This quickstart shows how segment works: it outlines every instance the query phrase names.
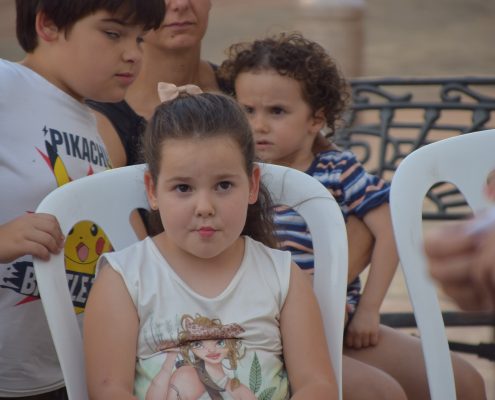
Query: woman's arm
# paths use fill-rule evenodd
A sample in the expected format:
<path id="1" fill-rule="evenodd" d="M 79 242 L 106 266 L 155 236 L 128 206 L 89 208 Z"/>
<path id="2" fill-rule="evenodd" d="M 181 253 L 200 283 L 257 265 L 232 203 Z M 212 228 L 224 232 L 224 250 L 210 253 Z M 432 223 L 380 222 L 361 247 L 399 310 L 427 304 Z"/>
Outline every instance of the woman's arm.
<path id="1" fill-rule="evenodd" d="M 137 342 L 139 323 L 136 309 L 121 276 L 106 264 L 101 269 L 91 290 L 85 310 L 84 325 L 84 345 L 87 381 L 89 393 L 92 400 L 102 399 L 107 400 L 114 400 L 136 399 L 133 395 L 133 390 L 135 371 Z"/>
<path id="2" fill-rule="evenodd" d="M 290 384 L 293 399 L 338 399 L 338 389 L 330 359 L 319 307 L 308 277 L 294 264 L 292 264 L 289 291 L 281 313 L 281 319 L 280 323 L 283 345 L 283 353 Z"/>
<path id="3" fill-rule="evenodd" d="M 123 167 L 127 165 L 127 157 L 125 149 L 120 137 L 112 124 L 108 118 L 100 112 L 93 110 L 93 112 L 96 118 L 98 130 L 108 152 L 111 162 L 113 168 Z M 146 228 L 141 217 L 137 211 L 133 211 L 130 218 L 131 224 L 136 233 L 137 237 L 141 240 L 147 236 Z"/>
<path id="4" fill-rule="evenodd" d="M 127 157 L 124 145 L 113 125 L 107 117 L 98 111 L 92 110 L 96 118 L 98 131 L 104 143 L 109 155 L 113 168 L 122 167 L 127 165 Z"/>
<path id="5" fill-rule="evenodd" d="M 368 212 L 364 217 L 364 221 L 371 231 L 375 238 L 370 267 L 367 280 L 359 303 L 352 320 L 348 326 L 345 341 L 346 345 L 350 347 L 357 348 L 372 346 L 378 344 L 379 320 L 379 311 L 398 265 L 398 256 L 394 238 L 389 205 L 388 203 L 384 203 Z"/>

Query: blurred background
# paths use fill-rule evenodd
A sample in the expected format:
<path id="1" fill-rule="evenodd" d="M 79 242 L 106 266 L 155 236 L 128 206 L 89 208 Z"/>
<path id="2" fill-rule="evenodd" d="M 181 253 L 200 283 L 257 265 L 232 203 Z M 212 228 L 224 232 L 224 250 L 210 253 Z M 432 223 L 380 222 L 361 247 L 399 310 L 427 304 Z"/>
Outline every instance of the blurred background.
<path id="1" fill-rule="evenodd" d="M 224 57 L 224 50 L 233 42 L 248 40 L 284 30 L 298 30 L 324 45 L 339 61 L 346 77 L 369 76 L 442 76 L 465 75 L 493 75 L 495 70 L 495 1 L 491 0 L 212 0 L 213 5 L 208 33 L 205 40 L 204 57 L 214 62 L 221 62 Z M 0 57 L 18 61 L 23 55 L 16 42 L 14 0 L 0 0 Z"/>
<path id="2" fill-rule="evenodd" d="M 364 76 L 417 76 L 492 75 L 495 70 L 495 1 L 487 0 L 253 0 L 246 1 L 233 0 L 213 0 L 210 26 L 206 42 L 205 53 L 213 61 L 222 61 L 225 47 L 234 41 L 245 40 L 284 30 L 296 29 L 325 46 L 338 59 L 347 77 Z"/>

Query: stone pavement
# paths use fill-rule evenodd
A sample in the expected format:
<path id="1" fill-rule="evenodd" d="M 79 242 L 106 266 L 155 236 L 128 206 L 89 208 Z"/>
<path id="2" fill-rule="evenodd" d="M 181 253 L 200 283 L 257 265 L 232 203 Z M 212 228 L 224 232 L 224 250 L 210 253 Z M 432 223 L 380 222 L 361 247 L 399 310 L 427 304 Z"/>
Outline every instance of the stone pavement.
<path id="1" fill-rule="evenodd" d="M 493 45 L 495 34 L 495 0 L 365 0 L 366 6 L 363 22 L 364 44 L 362 50 L 363 63 L 360 67 L 363 76 L 416 76 L 495 75 L 495 51 Z M 233 42 L 251 39 L 284 30 L 301 29 L 301 18 L 296 6 L 296 0 L 212 0 L 213 5 L 209 30 L 204 43 L 204 57 L 218 63 L 224 58 L 224 49 Z M 23 55 L 15 41 L 13 0 L 0 0 L 0 57 L 18 61 Z M 387 311 L 403 311 L 411 309 L 402 275 L 399 270 L 386 299 L 383 309 Z M 448 336 L 453 339 L 480 341 L 493 341 L 493 331 L 488 328 L 448 328 Z M 472 356 L 466 356 L 485 377 L 489 398 L 495 400 L 495 364 Z M 444 297 L 441 302 L 447 309 L 454 306 Z"/>

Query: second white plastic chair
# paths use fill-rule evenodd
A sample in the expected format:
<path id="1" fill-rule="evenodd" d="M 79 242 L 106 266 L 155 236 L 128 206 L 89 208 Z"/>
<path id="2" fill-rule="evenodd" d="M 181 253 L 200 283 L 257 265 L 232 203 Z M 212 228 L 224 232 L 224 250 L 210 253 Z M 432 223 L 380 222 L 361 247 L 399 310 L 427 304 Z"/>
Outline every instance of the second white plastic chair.
<path id="1" fill-rule="evenodd" d="M 484 210 L 489 204 L 483 195 L 483 189 L 489 172 L 495 168 L 495 129 L 461 135 L 439 141 L 420 148 L 408 155 L 398 167 L 392 180 L 390 202 L 392 221 L 400 259 L 420 335 L 426 367 L 431 398 L 435 400 L 456 399 L 453 373 L 448 344 L 435 287 L 428 274 L 426 260 L 423 249 L 422 220 L 423 201 L 427 192 L 436 182 L 449 182 L 455 185 L 465 197 L 469 205 L 475 213 Z"/>
<path id="2" fill-rule="evenodd" d="M 297 170 L 261 163 L 263 181 L 269 190 L 275 203 L 291 206 L 305 219 L 312 234 L 315 257 L 314 287 L 324 319 L 325 330 L 333 366 L 337 379 L 341 399 L 342 334 L 343 330 L 347 277 L 347 240 L 345 224 L 339 206 L 326 189 L 315 179 Z M 137 208 L 150 209 L 145 195 L 143 180 L 144 164 L 107 171 L 74 181 L 55 190 L 42 201 L 37 211 L 55 215 L 66 235 L 75 223 L 84 220 L 94 221 L 103 228 L 115 249 L 121 249 L 138 240 L 129 223 L 130 212 Z M 87 400 L 82 341 L 78 322 L 73 310 L 64 267 L 64 255 L 52 256 L 49 262 L 34 259 L 34 265 L 40 294 L 64 376 L 69 398 L 73 400 Z"/>

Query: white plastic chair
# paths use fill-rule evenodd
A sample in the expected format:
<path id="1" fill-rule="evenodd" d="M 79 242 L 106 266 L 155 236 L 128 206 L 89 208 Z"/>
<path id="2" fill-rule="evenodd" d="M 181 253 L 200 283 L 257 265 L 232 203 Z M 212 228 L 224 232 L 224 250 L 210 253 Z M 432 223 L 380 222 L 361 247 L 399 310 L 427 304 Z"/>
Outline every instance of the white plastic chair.
<path id="1" fill-rule="evenodd" d="M 305 173 L 289 168 L 267 164 L 262 164 L 262 180 L 269 190 L 275 204 L 288 205 L 300 214 L 304 219 L 312 235 L 313 246 L 315 259 L 315 268 L 313 285 L 321 310 L 330 354 L 339 389 L 339 399 L 342 399 L 342 356 L 344 317 L 346 299 L 348 254 L 346 228 L 342 213 L 338 204 L 326 188 L 318 181 Z"/>
<path id="2" fill-rule="evenodd" d="M 342 398 L 341 391 L 342 338 L 347 280 L 347 241 L 345 224 L 339 206 L 326 189 L 315 179 L 299 171 L 274 165 L 261 164 L 263 181 L 269 190 L 275 203 L 291 206 L 302 215 L 312 233 L 315 256 L 314 288 L 323 314 L 325 330 L 333 366 L 339 386 L 339 397 Z M 143 182 L 144 164 L 110 170 L 77 180 L 58 188 L 46 197 L 37 208 L 37 212 L 49 213 L 56 216 L 64 233 L 68 232 L 75 223 L 82 220 L 94 221 L 105 231 L 115 249 L 121 249 L 138 240 L 129 223 L 129 216 L 132 210 L 139 208 L 149 209 Z M 61 366 L 70 400 L 88 400 L 86 385 L 82 342 L 80 329 L 71 301 L 64 268 L 64 255 L 52 256 L 48 263 L 35 258 L 34 265 L 40 294 Z"/>
<path id="3" fill-rule="evenodd" d="M 423 201 L 427 192 L 436 182 L 449 182 L 455 185 L 464 196 L 475 214 L 483 210 L 490 205 L 483 195 L 483 190 L 488 173 L 495 168 L 495 159 L 493 151 L 495 147 L 495 130 L 487 130 L 462 135 L 439 141 L 420 148 L 409 154 L 398 167 L 392 179 L 390 201 L 392 221 L 400 259 L 421 339 L 431 398 L 435 400 L 456 399 L 454 379 L 448 343 L 435 287 L 429 276 L 423 247 L 422 218 Z"/>

